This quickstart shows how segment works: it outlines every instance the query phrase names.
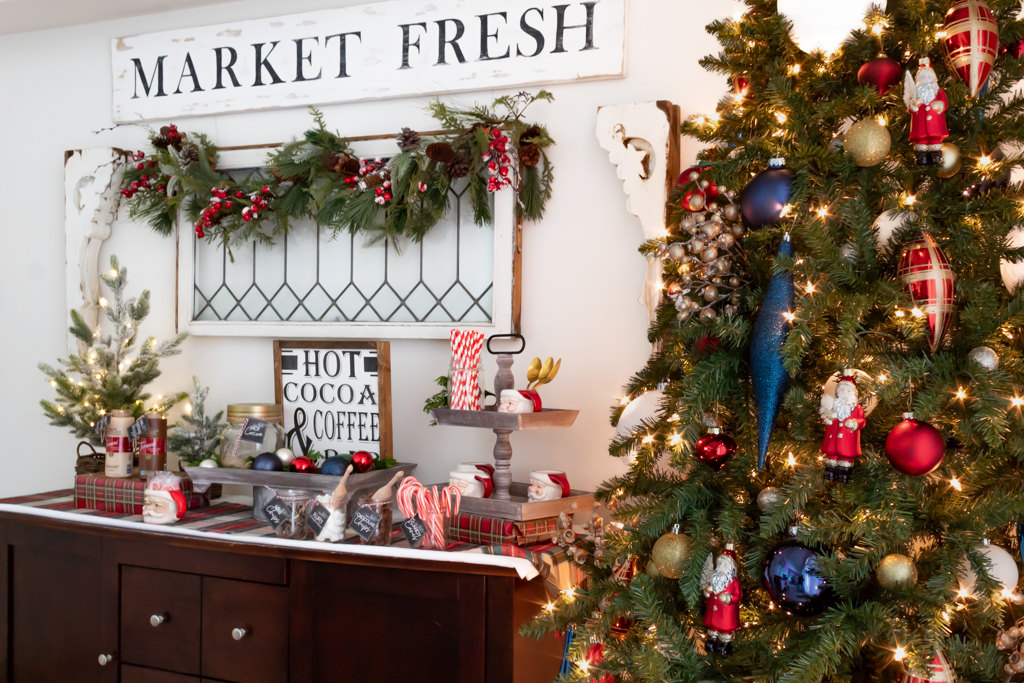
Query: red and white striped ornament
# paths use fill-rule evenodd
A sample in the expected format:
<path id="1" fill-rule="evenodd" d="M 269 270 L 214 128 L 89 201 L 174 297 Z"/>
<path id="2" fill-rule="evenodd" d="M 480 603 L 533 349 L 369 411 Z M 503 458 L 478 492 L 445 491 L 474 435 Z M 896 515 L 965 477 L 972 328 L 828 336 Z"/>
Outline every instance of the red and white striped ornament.
<path id="1" fill-rule="evenodd" d="M 985 0 L 955 0 L 946 15 L 944 29 L 946 35 L 942 43 L 949 66 L 968 84 L 971 96 L 977 96 L 988 77 L 1000 48 L 998 28 L 995 18 Z"/>
<path id="2" fill-rule="evenodd" d="M 908 670 L 905 673 L 901 683 L 955 683 L 956 679 L 955 673 L 944 656 L 941 651 L 937 651 L 934 658 L 927 667 L 927 672 L 912 671 Z"/>
<path id="3" fill-rule="evenodd" d="M 948 259 L 938 244 L 927 233 L 923 233 L 918 241 L 910 245 L 901 258 L 898 271 L 904 285 L 904 289 L 910 294 L 914 304 L 926 317 L 929 333 L 930 350 L 934 352 L 938 349 L 951 322 L 955 307 L 955 288 L 956 276 L 951 267 Z"/>

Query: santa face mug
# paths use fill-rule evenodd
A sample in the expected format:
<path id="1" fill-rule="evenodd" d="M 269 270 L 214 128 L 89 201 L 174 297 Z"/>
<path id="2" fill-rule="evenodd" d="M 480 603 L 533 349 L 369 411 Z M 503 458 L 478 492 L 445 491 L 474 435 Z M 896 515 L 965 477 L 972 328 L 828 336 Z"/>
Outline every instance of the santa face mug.
<path id="1" fill-rule="evenodd" d="M 503 390 L 500 395 L 499 405 L 497 411 L 502 413 L 521 414 L 540 412 L 542 408 L 541 400 L 537 392 L 526 390 L 513 390 Z"/>
<path id="2" fill-rule="evenodd" d="M 565 473 L 560 471 L 546 470 L 530 472 L 530 485 L 528 491 L 528 500 L 531 502 L 552 501 L 570 496 L 570 487 Z"/>
<path id="3" fill-rule="evenodd" d="M 493 489 L 493 484 L 490 476 L 488 472 L 474 469 L 470 472 L 456 470 L 451 472 L 449 476 L 449 485 L 458 488 L 462 497 L 471 498 L 489 498 Z"/>
<path id="4" fill-rule="evenodd" d="M 159 472 L 148 482 L 144 495 L 143 522 L 153 524 L 173 524 L 184 516 L 187 505 L 181 490 L 180 478 L 168 472 Z"/>

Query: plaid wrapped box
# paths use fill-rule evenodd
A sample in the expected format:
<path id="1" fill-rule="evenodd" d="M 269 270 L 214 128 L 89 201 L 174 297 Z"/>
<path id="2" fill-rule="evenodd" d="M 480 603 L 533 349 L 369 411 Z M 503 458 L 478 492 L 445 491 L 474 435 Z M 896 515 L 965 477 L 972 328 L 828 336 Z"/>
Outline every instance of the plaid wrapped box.
<path id="1" fill-rule="evenodd" d="M 549 543 L 557 528 L 557 517 L 526 521 L 517 521 L 464 513 L 460 513 L 449 521 L 447 538 L 450 540 L 481 545 L 516 544 L 520 546 L 530 545 L 542 541 Z"/>
<path id="2" fill-rule="evenodd" d="M 74 494 L 75 507 L 79 508 L 130 514 L 142 514 L 142 509 L 146 482 L 140 479 L 130 478 L 125 479 L 111 478 L 96 474 L 76 475 Z M 191 480 L 186 476 L 181 476 L 182 492 L 188 502 L 189 510 L 209 506 L 209 498 L 207 493 L 200 494 L 193 491 Z"/>

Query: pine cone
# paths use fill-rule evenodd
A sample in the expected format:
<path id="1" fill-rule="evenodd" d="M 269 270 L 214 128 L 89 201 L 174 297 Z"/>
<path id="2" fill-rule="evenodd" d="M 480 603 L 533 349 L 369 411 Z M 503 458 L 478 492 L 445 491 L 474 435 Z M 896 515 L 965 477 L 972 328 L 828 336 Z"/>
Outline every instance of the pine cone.
<path id="1" fill-rule="evenodd" d="M 154 147 L 160 149 L 167 149 L 170 144 L 170 140 L 165 136 L 161 135 L 153 138 L 151 142 Z"/>
<path id="2" fill-rule="evenodd" d="M 443 142 L 430 144 L 426 149 L 426 153 L 427 157 L 435 161 L 446 164 L 451 163 L 456 157 L 456 153 L 450 144 Z"/>
<path id="3" fill-rule="evenodd" d="M 533 126 L 521 134 L 519 140 L 521 145 L 525 146 L 530 143 L 530 141 L 540 136 L 542 130 L 537 126 Z"/>
<path id="4" fill-rule="evenodd" d="M 341 155 L 335 167 L 335 171 L 340 174 L 347 176 L 353 176 L 358 175 L 360 168 L 360 163 L 358 159 L 347 155 Z"/>
<path id="5" fill-rule="evenodd" d="M 447 171 L 451 179 L 458 179 L 466 177 L 469 173 L 470 169 L 470 163 L 468 159 L 461 154 L 456 154 L 455 158 L 447 164 Z"/>
<path id="6" fill-rule="evenodd" d="M 189 167 L 190 165 L 199 161 L 199 152 L 194 146 L 183 146 L 179 152 L 179 162 L 182 167 L 185 168 Z"/>
<path id="7" fill-rule="evenodd" d="M 535 167 L 540 163 L 541 157 L 541 153 L 540 148 L 533 144 L 528 144 L 521 147 L 519 151 L 519 157 L 524 166 L 531 167 Z"/>
<path id="8" fill-rule="evenodd" d="M 367 188 L 373 188 L 382 185 L 385 179 L 383 175 L 379 173 L 371 173 L 362 178 L 362 181 Z"/>
<path id="9" fill-rule="evenodd" d="M 414 152 L 421 148 L 421 138 L 420 134 L 404 126 L 395 141 L 402 152 Z"/>
<path id="10" fill-rule="evenodd" d="M 323 154 L 323 168 L 328 171 L 335 171 L 335 168 L 339 162 L 340 158 L 337 154 L 329 150 Z"/>

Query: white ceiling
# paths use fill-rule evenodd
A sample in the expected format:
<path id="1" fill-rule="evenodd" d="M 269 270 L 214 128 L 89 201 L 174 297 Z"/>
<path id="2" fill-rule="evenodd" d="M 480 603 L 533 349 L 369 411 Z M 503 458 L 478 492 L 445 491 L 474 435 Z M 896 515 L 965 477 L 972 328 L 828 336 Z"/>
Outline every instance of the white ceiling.
<path id="1" fill-rule="evenodd" d="M 165 12 L 180 9 L 207 6 L 232 1 L 228 0 L 0 0 L 0 35 L 17 33 L 97 22 L 120 18 Z"/>

